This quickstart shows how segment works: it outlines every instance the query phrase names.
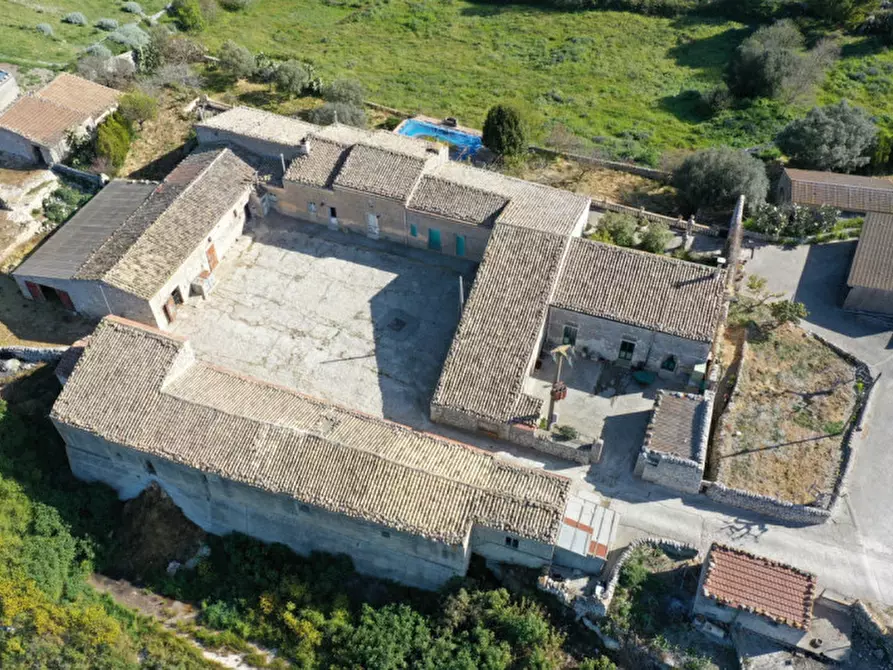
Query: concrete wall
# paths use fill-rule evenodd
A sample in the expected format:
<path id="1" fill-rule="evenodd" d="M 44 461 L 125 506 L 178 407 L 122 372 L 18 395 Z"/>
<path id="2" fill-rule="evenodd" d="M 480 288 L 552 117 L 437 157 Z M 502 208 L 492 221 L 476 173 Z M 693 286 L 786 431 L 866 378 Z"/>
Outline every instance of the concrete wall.
<path id="1" fill-rule="evenodd" d="M 550 564 L 553 554 L 553 546 L 523 538 L 506 531 L 502 531 L 475 525 L 471 534 L 471 551 L 490 560 L 536 568 Z M 517 548 L 506 543 L 506 537 L 517 541 Z"/>
<path id="2" fill-rule="evenodd" d="M 626 340 L 636 342 L 631 365 L 642 364 L 648 369 L 659 370 L 662 363 L 671 355 L 676 357 L 677 364 L 675 372 L 677 376 L 686 377 L 690 375 L 694 366 L 707 361 L 711 347 L 711 342 L 698 342 L 675 336 L 550 306 L 546 333 L 547 343 L 544 349 L 561 344 L 565 324 L 572 324 L 578 327 L 576 349 L 579 354 L 585 346 L 590 352 L 610 361 L 618 360 L 621 341 Z"/>
<path id="3" fill-rule="evenodd" d="M 295 137 L 291 143 L 285 144 L 257 139 L 223 130 L 207 128 L 200 126 L 195 126 L 196 136 L 199 144 L 215 144 L 226 143 L 240 146 L 258 155 L 278 158 L 282 153 L 286 163 L 299 154 L 301 150 L 300 145 L 301 137 Z"/>
<path id="4" fill-rule="evenodd" d="M 30 162 L 36 162 L 35 151 L 36 145 L 22 136 L 8 130 L 0 128 L 0 152 L 10 154 L 18 157 Z"/>
<path id="5" fill-rule="evenodd" d="M 117 445 L 75 428 L 55 422 L 66 443 L 68 458 L 75 476 L 88 481 L 102 481 L 113 487 L 124 500 L 135 497 L 152 481 L 157 481 L 191 520 L 213 534 L 242 532 L 267 542 L 281 542 L 300 554 L 320 551 L 349 554 L 360 572 L 428 589 L 437 588 L 454 576 L 465 574 L 470 554 L 468 540 L 462 545 L 452 546 L 304 504 L 284 495 L 271 493 Z M 543 547 L 521 540 L 518 550 L 491 546 L 503 542 L 505 534 L 483 529 L 479 542 L 486 557 L 509 555 L 524 565 L 540 565 L 547 561 Z"/>
<path id="6" fill-rule="evenodd" d="M 885 314 L 893 314 L 893 292 L 865 287 L 857 286 L 849 288 L 848 292 L 843 305 L 844 309 L 855 311 Z"/>
<path id="7" fill-rule="evenodd" d="M 721 604 L 714 600 L 704 596 L 700 584 L 693 609 L 693 614 L 699 614 L 711 620 L 729 625 L 738 625 L 752 632 L 790 646 L 796 646 L 806 634 L 804 631 L 784 624 L 774 622 L 760 615 Z"/>

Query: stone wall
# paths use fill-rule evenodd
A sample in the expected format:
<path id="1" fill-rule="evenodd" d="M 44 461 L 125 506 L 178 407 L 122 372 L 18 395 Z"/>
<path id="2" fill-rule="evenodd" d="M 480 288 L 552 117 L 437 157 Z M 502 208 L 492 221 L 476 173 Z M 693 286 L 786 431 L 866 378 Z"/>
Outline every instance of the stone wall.
<path id="1" fill-rule="evenodd" d="M 60 347 L 37 347 L 15 346 L 0 347 L 0 360 L 9 359 L 16 359 L 28 363 L 32 363 L 45 362 L 50 363 L 57 362 L 67 350 L 68 346 Z"/>
<path id="2" fill-rule="evenodd" d="M 604 211 L 628 214 L 642 220 L 650 222 L 663 223 L 672 228 L 690 233 L 695 233 L 713 236 L 718 236 L 718 231 L 714 227 L 696 223 L 694 219 L 686 220 L 679 217 L 675 218 L 647 211 L 642 208 L 636 208 L 615 203 L 602 199 L 593 199 L 590 206 L 592 211 Z"/>
<path id="3" fill-rule="evenodd" d="M 703 482 L 707 497 L 718 502 L 758 513 L 788 522 L 806 524 L 822 524 L 830 518 L 831 512 L 826 509 L 787 502 L 777 498 L 732 488 L 718 482 Z"/>
<path id="4" fill-rule="evenodd" d="M 599 450 L 597 446 L 558 442 L 550 438 L 550 434 L 546 431 L 521 424 L 510 424 L 507 428 L 506 434 L 504 439 L 522 446 L 563 459 L 583 464 L 590 464 L 593 454 L 598 454 Z"/>
<path id="5" fill-rule="evenodd" d="M 869 642 L 873 646 L 884 651 L 888 659 L 893 659 L 893 631 L 882 622 L 860 601 L 856 600 L 851 607 L 854 626 Z"/>
<path id="6" fill-rule="evenodd" d="M 564 152 L 531 145 L 528 150 L 532 153 L 543 156 L 555 158 L 560 157 L 596 167 L 600 167 L 620 171 L 650 179 L 666 182 L 670 179 L 671 173 L 665 171 L 644 166 L 638 164 L 604 159 L 592 156 L 586 156 L 568 152 Z"/>

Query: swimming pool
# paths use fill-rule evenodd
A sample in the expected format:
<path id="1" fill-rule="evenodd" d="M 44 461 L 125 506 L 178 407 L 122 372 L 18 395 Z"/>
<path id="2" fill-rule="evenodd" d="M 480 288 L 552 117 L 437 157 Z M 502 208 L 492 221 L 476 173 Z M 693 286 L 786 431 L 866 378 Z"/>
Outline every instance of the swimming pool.
<path id="1" fill-rule="evenodd" d="M 450 157 L 455 160 L 461 160 L 473 157 L 482 146 L 481 138 L 476 135 L 451 128 L 447 128 L 438 124 L 410 118 L 399 127 L 398 133 L 408 137 L 429 138 L 450 144 Z"/>

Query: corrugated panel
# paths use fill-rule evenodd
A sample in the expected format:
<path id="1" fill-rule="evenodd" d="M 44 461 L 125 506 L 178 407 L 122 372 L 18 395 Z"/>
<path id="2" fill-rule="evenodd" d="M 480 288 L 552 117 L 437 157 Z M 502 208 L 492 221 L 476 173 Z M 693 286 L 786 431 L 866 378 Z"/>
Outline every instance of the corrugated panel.
<path id="1" fill-rule="evenodd" d="M 103 245 L 124 222 L 145 200 L 155 187 L 155 183 L 134 183 L 116 180 L 111 182 L 96 195 L 66 223 L 60 227 L 20 265 L 14 274 L 18 275 L 59 279 L 71 279 L 79 269 L 99 247 Z"/>

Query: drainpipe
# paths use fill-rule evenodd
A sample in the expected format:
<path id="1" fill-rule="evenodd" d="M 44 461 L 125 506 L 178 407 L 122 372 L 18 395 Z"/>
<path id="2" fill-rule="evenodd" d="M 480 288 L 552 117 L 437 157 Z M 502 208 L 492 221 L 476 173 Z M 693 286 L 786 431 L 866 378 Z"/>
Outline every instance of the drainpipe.
<path id="1" fill-rule="evenodd" d="M 111 311 L 110 306 L 101 283 L 98 284 L 100 291 L 106 306 L 107 310 L 107 314 L 110 315 L 112 314 L 112 309 Z"/>

